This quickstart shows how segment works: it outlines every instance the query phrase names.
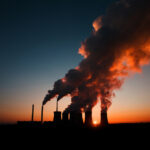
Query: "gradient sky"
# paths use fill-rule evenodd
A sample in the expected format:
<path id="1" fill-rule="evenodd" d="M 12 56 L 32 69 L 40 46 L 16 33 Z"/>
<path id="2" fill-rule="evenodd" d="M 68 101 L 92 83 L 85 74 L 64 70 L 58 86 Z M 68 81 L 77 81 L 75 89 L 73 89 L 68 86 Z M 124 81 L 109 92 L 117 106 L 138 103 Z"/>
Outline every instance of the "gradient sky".
<path id="1" fill-rule="evenodd" d="M 1 71 L 0 78 L 0 123 L 13 123 L 19 120 L 31 120 L 31 110 L 32 104 L 35 104 L 35 120 L 40 120 L 40 114 L 41 104 L 48 89 L 52 88 L 54 83 L 57 79 L 62 78 L 69 69 L 76 67 L 83 58 L 83 57 L 78 54 L 78 49 L 84 39 L 89 36 L 92 30 L 92 22 L 99 16 L 105 14 L 106 9 L 110 4 L 117 0 L 90 0 L 92 1 L 76 0 L 40 0 L 10 0 L 0 1 L 0 17 L 1 21 L 0 26 L 0 49 L 1 53 L 0 58 Z M 120 122 L 145 122 L 150 121 L 150 66 L 144 66 L 142 74 L 137 74 L 127 79 L 121 90 L 116 91 L 116 96 L 113 100 L 113 102 L 108 112 L 109 122 L 113 123 Z M 55 110 L 56 98 L 46 104 L 44 111 L 44 120 L 53 120 L 53 111 Z M 65 96 L 59 103 L 59 110 L 64 110 L 70 102 L 70 98 Z M 93 110 L 93 120 L 100 121 L 100 102 Z"/>

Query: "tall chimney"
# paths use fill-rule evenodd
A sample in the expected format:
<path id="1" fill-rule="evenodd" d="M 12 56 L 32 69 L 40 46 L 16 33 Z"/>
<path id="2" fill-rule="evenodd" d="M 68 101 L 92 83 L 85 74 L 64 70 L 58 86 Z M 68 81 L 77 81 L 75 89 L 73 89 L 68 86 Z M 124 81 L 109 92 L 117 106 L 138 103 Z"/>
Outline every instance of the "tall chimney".
<path id="1" fill-rule="evenodd" d="M 85 111 L 85 125 L 88 126 L 92 126 L 92 110 L 89 110 Z"/>
<path id="2" fill-rule="evenodd" d="M 34 103 L 32 106 L 32 113 L 31 120 L 33 123 L 34 119 Z"/>
<path id="3" fill-rule="evenodd" d="M 101 113 L 101 126 L 107 126 L 108 124 L 107 111 L 108 110 L 102 110 Z"/>
<path id="4" fill-rule="evenodd" d="M 41 111 L 41 123 L 43 123 L 43 106 L 42 104 Z"/>
<path id="5" fill-rule="evenodd" d="M 58 100 L 56 100 L 56 112 L 58 112 Z"/>

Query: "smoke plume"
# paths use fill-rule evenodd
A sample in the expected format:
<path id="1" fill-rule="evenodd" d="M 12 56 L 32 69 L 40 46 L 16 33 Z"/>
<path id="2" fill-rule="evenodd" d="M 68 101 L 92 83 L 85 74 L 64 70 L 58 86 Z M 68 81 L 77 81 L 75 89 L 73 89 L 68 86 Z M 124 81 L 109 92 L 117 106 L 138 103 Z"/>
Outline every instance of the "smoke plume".
<path id="1" fill-rule="evenodd" d="M 137 72 L 141 72 L 141 67 L 149 63 L 150 61 L 150 1 L 146 0 L 123 0 L 116 2 L 109 7 L 104 15 L 97 18 L 93 23 L 93 27 L 94 29 L 91 34 L 81 45 L 79 49 L 79 54 L 83 55 L 84 59 L 80 62 L 79 66 L 74 69 L 69 70 L 65 77 L 55 82 L 53 89 L 49 91 L 44 100 L 43 104 L 55 97 L 58 96 L 58 100 L 69 94 L 71 97 L 71 103 L 65 111 L 78 111 L 90 109 L 96 104 L 98 99 L 102 100 L 101 101 L 101 109 L 107 111 L 107 110 L 111 104 L 111 100 L 115 95 L 114 90 L 120 89 L 126 77 L 132 74 Z"/>

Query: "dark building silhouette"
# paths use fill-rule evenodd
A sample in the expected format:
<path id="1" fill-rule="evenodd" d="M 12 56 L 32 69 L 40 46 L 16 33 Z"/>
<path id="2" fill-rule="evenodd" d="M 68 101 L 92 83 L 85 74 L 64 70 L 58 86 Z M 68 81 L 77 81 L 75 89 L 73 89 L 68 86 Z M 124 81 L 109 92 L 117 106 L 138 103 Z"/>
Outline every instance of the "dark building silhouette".
<path id="1" fill-rule="evenodd" d="M 87 110 L 85 113 L 85 125 L 88 126 L 92 126 L 92 110 Z"/>
<path id="2" fill-rule="evenodd" d="M 102 110 L 101 113 L 101 126 L 105 126 L 108 125 L 107 111 L 108 110 Z"/>
<path id="3" fill-rule="evenodd" d="M 85 112 L 85 123 L 83 124 L 82 112 L 78 110 L 76 111 L 66 112 L 64 111 L 61 115 L 61 111 L 58 111 L 58 102 L 57 100 L 56 107 L 56 111 L 54 112 L 54 116 L 53 121 L 43 122 L 43 115 L 44 107 L 42 104 L 41 109 L 41 121 L 34 121 L 34 103 L 32 106 L 32 110 L 31 121 L 18 121 L 17 124 L 20 125 L 30 126 L 31 124 L 31 126 L 42 125 L 49 125 L 51 126 L 56 124 L 54 123 L 58 123 L 60 125 L 75 126 L 73 125 L 81 126 L 85 125 L 87 127 L 91 127 L 93 126 L 92 117 L 92 109 L 87 109 Z M 107 110 L 104 110 L 104 108 L 101 112 L 101 126 L 106 126 L 108 125 Z"/>

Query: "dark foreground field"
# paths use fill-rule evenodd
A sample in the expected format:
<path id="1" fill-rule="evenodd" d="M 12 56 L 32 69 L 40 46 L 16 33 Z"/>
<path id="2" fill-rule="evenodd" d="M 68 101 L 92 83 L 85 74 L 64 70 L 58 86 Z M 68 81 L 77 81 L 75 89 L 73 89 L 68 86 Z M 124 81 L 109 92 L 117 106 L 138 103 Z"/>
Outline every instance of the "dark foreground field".
<path id="1" fill-rule="evenodd" d="M 81 137 L 85 138 L 98 136 L 99 138 L 104 137 L 110 137 L 110 138 L 127 136 L 128 138 L 132 138 L 143 137 L 143 138 L 147 136 L 150 137 L 150 123 L 136 123 L 134 124 L 111 124 L 105 127 L 97 126 L 99 127 L 95 127 L 75 126 L 58 125 L 52 124 L 48 125 L 33 124 L 21 125 L 23 124 L 17 125 L 18 124 L 10 125 L 0 125 L 0 129 L 1 135 L 8 136 L 14 135 L 21 136 L 41 136 L 45 137 L 45 135 L 49 135 L 49 136 L 54 138 L 56 137 L 60 138 L 65 137 L 71 137 L 78 136 L 80 139 Z"/>
<path id="2" fill-rule="evenodd" d="M 61 149 L 70 149 L 68 150 L 77 149 L 85 149 L 89 148 L 93 150 L 96 149 L 108 148 L 111 147 L 111 149 L 117 148 L 118 149 L 133 149 L 137 148 L 146 149 L 149 147 L 150 143 L 150 123 L 140 123 L 138 124 L 111 124 L 105 127 L 92 127 L 90 128 L 82 126 L 75 127 L 71 126 L 50 124 L 44 125 L 37 124 L 19 125 L 0 125 L 1 145 L 3 145 L 4 143 L 5 148 L 8 146 L 15 147 L 19 145 L 23 146 L 18 148 L 21 149 L 30 149 L 30 144 L 35 149 L 40 147 L 42 146 L 46 150 L 48 145 L 50 147 L 47 149 L 53 149 L 51 150 L 57 149 L 61 146 Z"/>

